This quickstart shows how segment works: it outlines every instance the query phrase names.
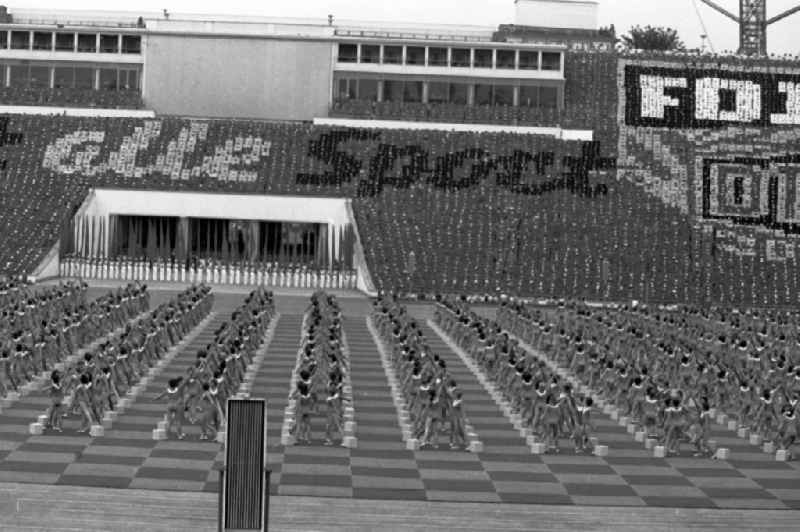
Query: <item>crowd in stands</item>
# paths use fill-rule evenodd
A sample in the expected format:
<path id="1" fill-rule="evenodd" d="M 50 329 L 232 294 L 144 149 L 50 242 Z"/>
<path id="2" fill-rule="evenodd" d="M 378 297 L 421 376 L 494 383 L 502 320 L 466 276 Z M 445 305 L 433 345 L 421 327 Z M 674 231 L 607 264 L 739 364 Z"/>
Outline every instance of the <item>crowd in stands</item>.
<path id="1" fill-rule="evenodd" d="M 67 255 L 60 260 L 60 276 L 66 278 L 109 280 L 138 280 L 145 281 L 269 286 L 279 288 L 311 288 L 351 290 L 356 288 L 357 271 L 335 268 L 323 268 L 310 264 L 271 262 L 227 261 L 207 259 L 200 259 L 182 262 L 160 258 L 153 259 L 128 257 L 85 259 Z"/>
<path id="2" fill-rule="evenodd" d="M 534 353 L 526 351 L 496 323 L 472 312 L 465 298 L 439 297 L 434 315 L 434 321 L 456 344 L 466 352 L 501 393 L 515 414 L 520 417 L 524 428 L 529 429 L 535 438 L 545 445 L 545 452 L 559 452 L 561 439 L 566 438 L 571 440 L 577 453 L 593 451 L 591 436 L 592 430 L 591 416 L 593 404 L 592 398 L 573 391 L 571 384 L 567 382 Z"/>
<path id="3" fill-rule="evenodd" d="M 631 49 L 621 47 L 617 54 L 619 58 L 641 61 L 669 61 L 684 62 L 688 64 L 701 62 L 709 63 L 717 62 L 721 64 L 730 65 L 730 68 L 765 67 L 785 67 L 796 68 L 800 62 L 800 55 L 791 53 L 763 55 L 741 54 L 728 50 L 713 51 L 709 50 L 669 50 L 663 51 Z"/>
<path id="4" fill-rule="evenodd" d="M 467 447 L 467 432 L 468 420 L 462 394 L 455 379 L 448 373 L 446 362 L 429 348 L 423 332 L 414 318 L 409 315 L 406 308 L 391 296 L 381 296 L 373 304 L 373 319 L 381 338 L 391 351 L 391 363 L 400 382 L 400 386 L 412 425 L 412 437 L 419 440 L 421 447 L 438 448 L 440 435 L 449 434 L 450 449 Z"/>
<path id="5" fill-rule="evenodd" d="M 340 100 L 335 102 L 330 116 L 360 119 L 373 119 L 430 122 L 470 124 L 486 124 L 543 127 L 554 127 L 561 123 L 563 113 L 554 108 L 519 107 L 508 105 L 477 105 L 434 103 L 396 102 L 380 102 L 364 100 Z"/>
<path id="6" fill-rule="evenodd" d="M 507 293 L 542 296 L 562 294 L 591 299 L 685 301 L 698 298 L 730 304 L 787 304 L 797 292 L 797 281 L 787 269 L 752 258 L 711 252 L 703 237 L 679 207 L 659 201 L 634 184 L 613 179 L 613 171 L 603 169 L 615 151 L 600 143 L 600 157 L 582 144 L 533 135 L 349 130 L 251 122 L 197 122 L 175 119 L 159 121 L 24 117 L 9 117 L 6 130 L 24 135 L 21 144 L 7 147 L 6 193 L 0 200 L 0 266 L 6 273 L 30 272 L 46 253 L 90 186 L 227 192 L 294 193 L 355 197 L 354 210 L 369 265 L 379 288 L 424 292 Z M 401 267 L 412 250 L 417 256 L 416 272 L 409 276 Z M 271 178 L 241 181 L 237 176 L 244 171 Z M 659 242 L 642 253 L 643 242 Z"/>
<path id="7" fill-rule="evenodd" d="M 312 444 L 312 418 L 321 414 L 325 419 L 325 436 L 324 445 L 331 446 L 337 440 L 345 447 L 345 407 L 352 407 L 352 396 L 347 397 L 345 387 L 349 380 L 349 361 L 344 350 L 341 308 L 335 296 L 319 291 L 313 294 L 304 319 L 305 330 L 292 379 L 294 384 L 289 397 L 289 408 L 295 423 L 288 430 L 296 443 Z"/>
<path id="8" fill-rule="evenodd" d="M 124 90 L 116 91 L 70 88 L 41 88 L 18 86 L 0 88 L 0 105 L 17 106 L 40 106 L 90 108 L 117 109 L 141 109 L 143 105 L 140 91 L 134 90 Z"/>
<path id="9" fill-rule="evenodd" d="M 410 292 L 497 293 L 544 297 L 559 295 L 596 300 L 696 301 L 739 306 L 796 304 L 800 280 L 794 273 L 795 253 L 777 262 L 768 257 L 769 237 L 759 226 L 736 226 L 757 244 L 750 252 L 730 252 L 697 223 L 697 202 L 690 189 L 696 143 L 678 129 L 660 131 L 657 137 L 639 130 L 624 144 L 626 166 L 634 149 L 653 154 L 640 156 L 653 176 L 617 167 L 617 55 L 602 53 L 566 54 L 565 112 L 575 114 L 561 126 L 594 128 L 599 143 L 589 145 L 537 135 L 397 130 L 341 129 L 300 124 L 235 121 L 200 122 L 174 118 L 155 120 L 9 116 L 4 121 L 5 145 L 2 180 L 5 192 L 0 201 L 0 273 L 30 273 L 50 249 L 90 187 L 103 187 L 351 197 L 368 264 L 378 289 Z M 772 65 L 769 60 L 741 60 L 744 69 L 752 64 Z M 646 63 L 649 56 L 633 53 L 620 56 Z M 772 129 L 764 127 L 759 138 L 768 144 Z M 406 265 L 411 251 L 417 258 L 413 269 Z M 691 66 L 693 55 L 674 55 Z M 673 56 L 661 54 L 652 57 L 669 62 Z"/>
<path id="10" fill-rule="evenodd" d="M 165 427 L 165 436 L 175 433 L 178 439 L 186 438 L 183 428 L 185 422 L 200 425 L 200 440 L 214 439 L 225 423 L 225 407 L 227 399 L 236 395 L 256 352 L 265 340 L 267 330 L 276 313 L 272 293 L 260 287 L 249 294 L 242 305 L 233 312 L 230 318 L 215 331 L 213 342 L 197 352 L 195 361 L 186 371 L 186 375 L 171 379 L 158 399 L 166 398 Z"/>
<path id="11" fill-rule="evenodd" d="M 661 442 L 669 453 L 677 453 L 683 440 L 693 442 L 699 454 L 708 454 L 708 436 L 715 412 L 727 414 L 745 428 L 789 454 L 798 439 L 798 401 L 800 397 L 800 342 L 797 311 L 733 311 L 720 308 L 686 306 L 664 309 L 638 305 L 615 307 L 592 307 L 579 303 L 562 301 L 554 311 L 513 303 L 502 303 L 497 314 L 498 330 L 508 331 L 548 356 L 632 419 L 649 436 Z"/>

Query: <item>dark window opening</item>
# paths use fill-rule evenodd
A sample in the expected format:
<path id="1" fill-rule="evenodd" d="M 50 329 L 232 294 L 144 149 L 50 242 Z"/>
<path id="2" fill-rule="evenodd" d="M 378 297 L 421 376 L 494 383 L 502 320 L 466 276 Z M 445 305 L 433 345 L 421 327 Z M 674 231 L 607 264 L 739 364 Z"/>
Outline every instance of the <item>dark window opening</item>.
<path id="1" fill-rule="evenodd" d="M 474 68 L 493 68 L 493 50 L 489 49 L 474 49 Z"/>
<path id="2" fill-rule="evenodd" d="M 100 37 L 100 49 L 101 53 L 119 53 L 119 40 L 117 35 L 108 35 L 102 34 Z"/>
<path id="3" fill-rule="evenodd" d="M 453 48 L 451 51 L 451 67 L 471 67 L 471 58 L 470 49 Z"/>
<path id="4" fill-rule="evenodd" d="M 539 52 L 535 51 L 520 51 L 519 56 L 519 68 L 522 70 L 539 70 Z"/>
<path id="5" fill-rule="evenodd" d="M 402 64 L 402 46 L 384 46 L 384 50 L 383 61 L 384 64 Z"/>
<path id="6" fill-rule="evenodd" d="M 338 62 L 355 63 L 357 60 L 357 45 L 353 44 L 339 44 Z"/>
<path id="7" fill-rule="evenodd" d="M 425 65 L 425 47 L 418 47 L 408 46 L 406 49 L 406 65 Z"/>
<path id="8" fill-rule="evenodd" d="M 361 63 L 369 63 L 376 64 L 380 63 L 380 45 L 361 45 Z"/>
<path id="9" fill-rule="evenodd" d="M 74 34 L 70 33 L 56 33 L 56 43 L 55 47 L 56 51 L 66 51 L 70 52 L 74 51 L 75 46 L 75 42 Z"/>
<path id="10" fill-rule="evenodd" d="M 515 69 L 515 55 L 516 55 L 514 50 L 497 50 L 497 68 L 510 69 Z"/>
<path id="11" fill-rule="evenodd" d="M 96 46 L 96 34 L 78 34 L 78 52 L 85 53 L 94 53 L 97 51 Z"/>
<path id="12" fill-rule="evenodd" d="M 448 54 L 446 48 L 434 48 L 432 47 L 428 49 L 428 66 L 448 66 Z"/>

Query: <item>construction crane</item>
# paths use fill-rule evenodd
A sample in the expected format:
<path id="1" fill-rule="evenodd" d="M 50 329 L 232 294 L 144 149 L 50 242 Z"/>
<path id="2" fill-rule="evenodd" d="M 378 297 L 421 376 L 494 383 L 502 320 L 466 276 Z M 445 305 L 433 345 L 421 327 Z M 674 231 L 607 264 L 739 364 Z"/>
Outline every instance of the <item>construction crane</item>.
<path id="1" fill-rule="evenodd" d="M 711 0 L 699 0 L 705 4 L 738 23 L 740 27 L 740 41 L 739 54 L 767 56 L 767 30 L 768 26 L 793 14 L 800 11 L 800 5 L 787 10 L 767 20 L 766 7 L 767 0 L 739 0 L 740 6 L 740 13 L 738 17 Z"/>

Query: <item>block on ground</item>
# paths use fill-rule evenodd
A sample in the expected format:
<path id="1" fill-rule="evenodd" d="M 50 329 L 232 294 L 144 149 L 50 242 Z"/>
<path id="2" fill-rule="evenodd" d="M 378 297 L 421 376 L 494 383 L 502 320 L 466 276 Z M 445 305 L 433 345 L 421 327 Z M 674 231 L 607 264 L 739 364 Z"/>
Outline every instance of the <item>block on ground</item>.
<path id="1" fill-rule="evenodd" d="M 475 440 L 474 440 L 472 441 L 471 441 L 468 448 L 469 452 L 475 453 L 479 453 L 483 452 L 484 448 L 483 443 L 479 441 Z"/>
<path id="2" fill-rule="evenodd" d="M 604 457 L 608 456 L 609 452 L 609 449 L 607 445 L 598 445 L 594 447 L 594 455 L 600 457 Z"/>
<path id="3" fill-rule="evenodd" d="M 540 442 L 537 442 L 530 445 L 532 454 L 540 455 L 545 454 L 546 450 L 546 446 L 545 444 Z"/>

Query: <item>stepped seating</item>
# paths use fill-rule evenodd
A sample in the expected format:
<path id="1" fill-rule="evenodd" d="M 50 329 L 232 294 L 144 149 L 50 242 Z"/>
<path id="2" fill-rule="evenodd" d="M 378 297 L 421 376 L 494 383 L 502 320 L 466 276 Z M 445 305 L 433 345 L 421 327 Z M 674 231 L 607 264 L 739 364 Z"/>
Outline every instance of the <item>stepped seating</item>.
<path id="1" fill-rule="evenodd" d="M 623 179 L 594 157 L 596 146 L 535 135 L 396 130 L 353 130 L 297 124 L 244 121 L 199 122 L 170 117 L 157 120 L 24 116 L 9 116 L 5 118 L 4 193 L 0 200 L 0 274 L 30 273 L 49 250 L 91 187 L 105 187 L 351 197 L 367 259 L 379 288 L 418 292 L 509 293 L 546 298 L 555 294 L 592 299 L 642 299 L 665 302 L 704 300 L 740 305 L 791 304 L 800 287 L 789 263 L 764 262 L 762 257 L 715 252 L 669 187 L 686 178 L 670 173 L 675 165 L 691 165 L 680 136 L 664 136 L 673 147 L 668 155 L 662 148 L 652 159 L 661 179 L 650 179 L 644 186 L 626 173 Z M 600 156 L 608 158 L 617 153 L 613 135 L 599 145 Z M 416 263 L 412 272 L 406 267 L 413 250 Z M 656 147 L 655 138 L 643 143 Z"/>
<path id="2" fill-rule="evenodd" d="M 434 103 L 402 102 L 378 102 L 358 100 L 340 100 L 335 103 L 331 110 L 331 116 L 345 118 L 395 120 L 418 122 L 432 122 L 522 126 L 537 127 L 558 127 L 565 119 L 566 114 L 555 109 L 528 107 L 518 107 L 507 105 L 469 105 Z M 575 119 L 569 122 L 576 123 Z"/>
<path id="3" fill-rule="evenodd" d="M 0 105 L 39 106 L 121 109 L 141 109 L 143 105 L 140 92 L 133 90 L 124 90 L 116 91 L 68 88 L 1 87 L 0 92 Z"/>

